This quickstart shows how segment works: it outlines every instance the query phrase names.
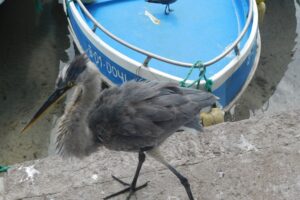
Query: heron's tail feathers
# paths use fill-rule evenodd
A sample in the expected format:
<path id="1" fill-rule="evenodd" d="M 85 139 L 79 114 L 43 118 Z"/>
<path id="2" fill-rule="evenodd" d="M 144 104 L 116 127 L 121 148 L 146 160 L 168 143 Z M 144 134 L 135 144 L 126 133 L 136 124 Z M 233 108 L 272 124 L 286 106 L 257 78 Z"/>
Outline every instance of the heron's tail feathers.
<path id="1" fill-rule="evenodd" d="M 185 96 L 192 102 L 196 103 L 200 109 L 211 106 L 215 104 L 219 98 L 212 94 L 212 93 L 205 91 L 201 90 L 197 90 L 188 88 L 182 88 L 182 91 L 184 95 Z"/>
<path id="2" fill-rule="evenodd" d="M 198 117 L 197 115 L 194 119 L 187 123 L 183 126 L 183 130 L 189 129 L 193 129 L 197 131 L 198 132 L 199 132 L 203 131 L 202 126 L 200 123 L 199 115 Z"/>

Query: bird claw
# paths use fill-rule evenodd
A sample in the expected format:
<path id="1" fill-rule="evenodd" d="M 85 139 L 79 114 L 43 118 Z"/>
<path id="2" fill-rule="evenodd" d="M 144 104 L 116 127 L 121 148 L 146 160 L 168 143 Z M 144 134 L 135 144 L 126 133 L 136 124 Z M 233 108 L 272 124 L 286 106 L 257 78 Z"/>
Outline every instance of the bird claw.
<path id="1" fill-rule="evenodd" d="M 148 181 L 142 185 L 137 187 L 132 187 L 132 185 L 125 182 L 121 180 L 113 175 L 112 174 L 112 178 L 118 182 L 125 186 L 128 186 L 122 190 L 119 191 L 103 198 L 105 200 L 109 199 L 113 197 L 117 196 L 126 192 L 129 192 L 129 194 L 126 199 L 127 200 L 129 200 L 132 195 L 133 194 L 137 191 L 147 186 L 149 181 Z"/>
<path id="2" fill-rule="evenodd" d="M 112 178 L 121 184 L 125 186 L 130 186 L 130 184 L 125 182 L 113 175 L 112 174 Z"/>

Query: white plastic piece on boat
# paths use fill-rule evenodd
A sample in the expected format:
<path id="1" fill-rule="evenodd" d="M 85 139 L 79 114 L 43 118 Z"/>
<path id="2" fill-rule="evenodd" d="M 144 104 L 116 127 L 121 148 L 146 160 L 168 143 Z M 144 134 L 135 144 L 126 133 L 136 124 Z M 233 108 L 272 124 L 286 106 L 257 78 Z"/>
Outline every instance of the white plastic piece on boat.
<path id="1" fill-rule="evenodd" d="M 146 9 L 144 15 L 145 13 L 145 16 L 149 17 L 149 18 L 154 24 L 159 25 L 160 24 L 160 20 L 158 19 L 148 11 Z"/>

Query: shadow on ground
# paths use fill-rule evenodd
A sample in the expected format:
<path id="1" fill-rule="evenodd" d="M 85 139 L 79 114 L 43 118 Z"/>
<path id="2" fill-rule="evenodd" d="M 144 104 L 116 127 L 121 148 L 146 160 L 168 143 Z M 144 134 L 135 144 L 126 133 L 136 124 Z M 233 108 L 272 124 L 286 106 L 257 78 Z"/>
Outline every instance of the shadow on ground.
<path id="1" fill-rule="evenodd" d="M 16 0 L 14 1 L 5 1 L 0 7 L 0 19 L 1 33 L 0 42 L 1 46 L 0 51 L 0 128 L 0 164 L 9 164 L 26 160 L 30 160 L 47 155 L 47 148 L 49 141 L 49 135 L 46 134 L 50 130 L 52 119 L 46 118 L 35 126 L 29 134 L 21 135 L 20 131 L 24 124 L 37 108 L 45 99 L 49 95 L 53 88 L 58 71 L 59 61 L 68 59 L 64 50 L 69 47 L 67 24 L 63 11 L 62 6 L 56 1 L 47 0 L 43 1 L 42 10 L 36 9 L 36 1 L 32 0 Z"/>

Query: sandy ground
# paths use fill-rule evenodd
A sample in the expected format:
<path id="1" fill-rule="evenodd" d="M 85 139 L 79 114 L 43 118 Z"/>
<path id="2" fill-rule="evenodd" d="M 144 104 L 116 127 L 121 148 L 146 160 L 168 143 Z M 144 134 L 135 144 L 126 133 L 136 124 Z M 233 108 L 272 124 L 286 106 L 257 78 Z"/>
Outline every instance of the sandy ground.
<path id="1" fill-rule="evenodd" d="M 49 115 L 38 123 L 27 134 L 20 134 L 20 130 L 52 91 L 58 71 L 59 61 L 68 59 L 65 51 L 69 46 L 67 23 L 61 6 L 55 1 L 43 1 L 44 4 L 42 12 L 38 13 L 35 8 L 34 0 L 18 0 L 14 1 L 5 1 L 0 7 L 0 42 L 1 46 L 0 51 L 0 125 L 0 164 L 9 164 L 46 156 L 49 139 L 48 133 L 52 126 L 53 116 Z"/>
<path id="2" fill-rule="evenodd" d="M 300 126 L 300 110 L 296 110 L 274 115 L 265 115 L 233 123 L 226 123 L 207 128 L 203 134 L 192 134 L 188 132 L 180 132 L 169 137 L 160 147 L 161 153 L 165 159 L 189 180 L 195 200 L 298 200 L 300 195 L 300 178 L 299 174 L 300 168 L 300 136 L 299 132 Z M 102 147 L 97 152 L 83 159 L 63 159 L 58 156 L 50 156 L 44 159 L 39 159 L 16 165 L 0 180 L 0 200 L 2 195 L 4 200 L 99 200 L 125 187 L 111 178 L 111 173 L 129 184 L 132 179 L 137 163 L 137 153 L 112 151 Z M 140 185 L 148 181 L 148 186 L 132 195 L 132 200 L 188 200 L 187 195 L 180 182 L 168 169 L 147 155 L 140 174 L 137 185 Z M 125 200 L 127 193 L 112 199 L 114 200 Z M 1 181 L 4 186 L 1 193 Z"/>

